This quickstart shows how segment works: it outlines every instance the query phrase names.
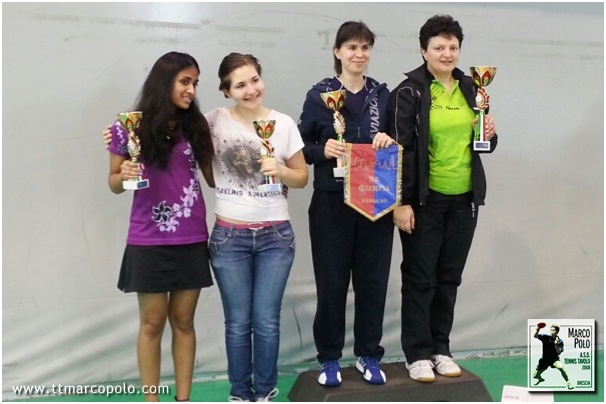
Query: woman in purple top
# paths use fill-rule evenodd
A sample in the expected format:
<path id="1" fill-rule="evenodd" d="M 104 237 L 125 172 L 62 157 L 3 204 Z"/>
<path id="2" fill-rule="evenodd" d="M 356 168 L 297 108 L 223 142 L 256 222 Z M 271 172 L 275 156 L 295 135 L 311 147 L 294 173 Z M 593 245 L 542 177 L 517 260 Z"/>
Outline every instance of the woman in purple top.
<path id="1" fill-rule="evenodd" d="M 195 98 L 200 70 L 196 61 L 187 54 L 170 52 L 158 59 L 152 68 L 143 86 L 136 109 L 142 112 L 142 121 L 136 130 L 141 146 L 140 165 L 130 161 L 127 147 L 128 133 L 117 120 L 111 127 L 109 188 L 116 194 L 124 192 L 123 181 L 134 179 L 141 175 L 150 181 L 150 187 L 134 191 L 128 235 L 117 288 L 125 292 L 137 292 L 140 322 L 137 346 L 137 354 L 142 387 L 147 401 L 158 401 L 158 387 L 160 380 L 161 341 L 167 318 L 172 330 L 172 350 L 176 383 L 176 401 L 187 401 L 190 395 L 196 344 L 193 320 L 200 289 L 212 285 L 208 257 L 206 217 L 206 209 L 197 173 L 197 165 L 201 168 L 205 178 L 212 181 L 210 164 L 213 152 L 209 126 L 198 106 Z"/>

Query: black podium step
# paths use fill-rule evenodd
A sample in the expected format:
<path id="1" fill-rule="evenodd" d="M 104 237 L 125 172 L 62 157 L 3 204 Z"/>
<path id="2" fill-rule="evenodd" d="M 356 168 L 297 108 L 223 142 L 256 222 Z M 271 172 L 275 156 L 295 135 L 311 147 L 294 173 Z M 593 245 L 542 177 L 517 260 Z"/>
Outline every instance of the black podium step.
<path id="1" fill-rule="evenodd" d="M 403 362 L 381 364 L 381 366 L 387 377 L 387 384 L 377 386 L 368 384 L 362 379 L 362 375 L 352 366 L 341 369 L 343 381 L 339 387 L 324 387 L 318 384 L 316 379 L 319 370 L 312 370 L 300 374 L 288 394 L 288 398 L 292 401 L 297 402 L 396 402 L 424 401 L 492 402 L 492 399 L 482 380 L 470 372 L 462 368 L 462 376 L 455 378 L 449 378 L 436 374 L 436 380 L 432 383 L 422 383 L 413 381 L 409 376 Z"/>

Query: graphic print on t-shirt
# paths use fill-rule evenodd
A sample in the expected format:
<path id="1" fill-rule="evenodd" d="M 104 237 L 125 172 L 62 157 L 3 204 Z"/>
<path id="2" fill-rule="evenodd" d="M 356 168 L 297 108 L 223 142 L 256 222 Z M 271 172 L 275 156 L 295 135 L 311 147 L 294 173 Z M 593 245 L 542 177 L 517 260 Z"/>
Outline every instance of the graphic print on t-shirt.
<path id="1" fill-rule="evenodd" d="M 259 141 L 249 139 L 232 138 L 222 140 L 219 144 L 219 149 L 216 153 L 217 157 L 217 161 L 222 174 L 233 188 L 240 189 L 250 189 L 255 188 L 262 182 L 262 176 L 260 173 L 260 165 L 258 161 L 260 154 L 260 145 Z"/>
<path id="2" fill-rule="evenodd" d="M 185 148 L 181 151 L 189 160 L 189 169 L 191 173 L 191 177 L 189 180 L 189 187 L 182 186 L 182 195 L 178 195 L 178 199 L 183 203 L 175 202 L 171 202 L 164 200 L 157 205 L 152 207 L 152 214 L 151 218 L 156 224 L 158 229 L 162 232 L 176 232 L 181 221 L 186 220 L 191 217 L 192 209 L 202 191 L 196 173 L 197 168 L 195 159 L 193 155 L 193 151 L 189 142 L 185 142 Z M 179 152 L 176 148 L 174 151 Z"/>

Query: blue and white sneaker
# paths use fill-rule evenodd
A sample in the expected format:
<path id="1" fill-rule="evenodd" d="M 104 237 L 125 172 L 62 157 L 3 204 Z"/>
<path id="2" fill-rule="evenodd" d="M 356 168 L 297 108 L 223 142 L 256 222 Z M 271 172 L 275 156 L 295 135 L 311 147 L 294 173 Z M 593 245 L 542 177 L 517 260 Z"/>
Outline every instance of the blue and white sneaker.
<path id="1" fill-rule="evenodd" d="M 321 369 L 319 374 L 317 378 L 318 383 L 323 386 L 332 387 L 339 386 L 342 381 L 339 362 L 336 360 L 329 360 L 321 363 Z"/>
<path id="2" fill-rule="evenodd" d="M 363 374 L 364 380 L 371 384 L 377 385 L 381 385 L 386 383 L 386 377 L 384 373 L 380 368 L 379 361 L 370 357 L 364 356 L 360 357 L 355 366 L 358 371 Z"/>

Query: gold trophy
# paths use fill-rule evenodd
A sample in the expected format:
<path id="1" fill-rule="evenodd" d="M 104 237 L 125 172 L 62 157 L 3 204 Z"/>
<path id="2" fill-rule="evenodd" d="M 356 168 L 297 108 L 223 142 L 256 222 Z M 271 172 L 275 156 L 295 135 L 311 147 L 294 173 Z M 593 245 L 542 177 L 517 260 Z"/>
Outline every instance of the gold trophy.
<path id="1" fill-rule="evenodd" d="M 127 144 L 128 152 L 131 158 L 131 163 L 139 164 L 138 158 L 141 151 L 140 141 L 138 137 L 135 133 L 135 131 L 140 125 L 142 117 L 142 112 L 138 111 L 127 112 L 119 113 L 118 117 L 122 125 L 128 132 L 128 142 Z M 140 176 L 134 179 L 123 181 L 122 183 L 124 190 L 137 190 L 147 188 L 149 187 L 149 179 L 144 179 Z"/>
<path id="2" fill-rule="evenodd" d="M 490 142 L 486 139 L 484 123 L 485 123 L 485 117 L 489 104 L 489 97 L 484 88 L 491 83 L 496 73 L 496 67 L 492 66 L 475 66 L 470 68 L 471 76 L 478 89 L 476 97 L 476 104 L 479 111 L 478 117 L 478 122 L 474 131 L 473 151 L 490 151 Z"/>
<path id="3" fill-rule="evenodd" d="M 345 121 L 342 115 L 339 111 L 345 104 L 346 94 L 346 90 L 339 90 L 322 93 L 320 94 L 322 99 L 327 107 L 333 111 L 333 127 L 337 135 L 337 140 L 340 142 L 345 143 L 343 136 L 345 132 Z M 337 159 L 337 166 L 333 170 L 334 177 L 345 177 L 347 161 L 345 156 Z"/>
<path id="4" fill-rule="evenodd" d="M 257 121 L 252 121 L 257 134 L 261 139 L 261 150 L 260 148 L 261 159 L 274 157 L 274 149 L 269 140 L 273 133 L 275 128 L 275 120 L 261 120 Z M 262 184 L 257 187 L 258 190 L 262 192 L 281 192 L 281 185 L 274 176 L 269 176 L 265 175 Z"/>

